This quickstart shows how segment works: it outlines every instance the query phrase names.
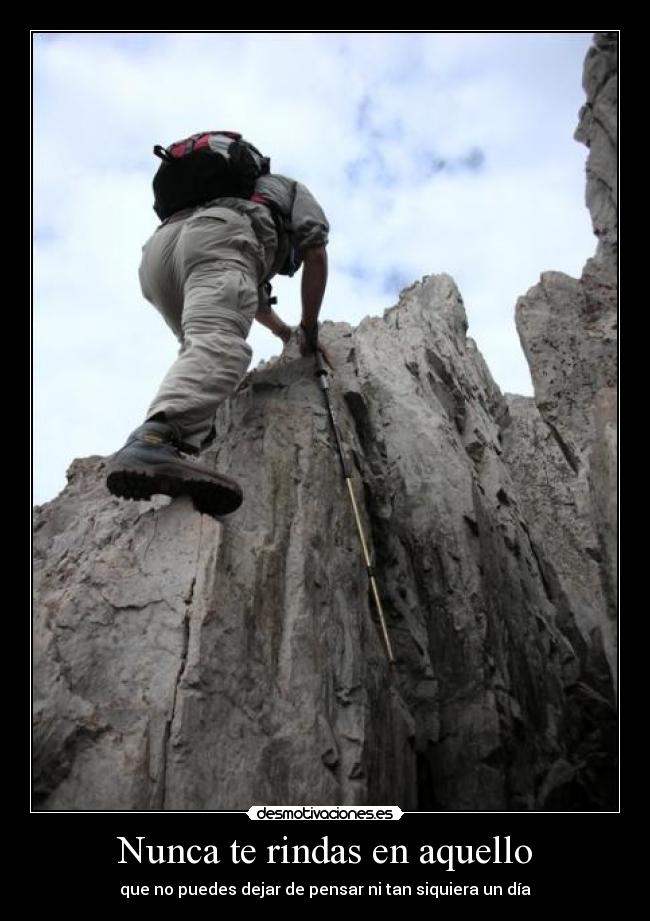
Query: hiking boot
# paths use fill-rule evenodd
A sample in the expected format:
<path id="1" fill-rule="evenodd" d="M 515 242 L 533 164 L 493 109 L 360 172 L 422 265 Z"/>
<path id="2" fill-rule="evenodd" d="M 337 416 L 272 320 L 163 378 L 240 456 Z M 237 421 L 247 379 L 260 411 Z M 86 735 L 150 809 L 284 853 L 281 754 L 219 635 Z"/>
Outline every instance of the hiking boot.
<path id="1" fill-rule="evenodd" d="M 235 511 L 242 504 L 243 496 L 241 488 L 237 482 L 204 466 L 184 458 L 180 450 L 180 437 L 175 427 L 166 422 L 148 421 L 131 433 L 125 445 L 110 458 L 107 465 L 107 488 L 114 495 L 128 499 L 147 500 L 155 493 L 170 496 L 189 495 L 197 511 L 214 516 L 221 516 Z"/>

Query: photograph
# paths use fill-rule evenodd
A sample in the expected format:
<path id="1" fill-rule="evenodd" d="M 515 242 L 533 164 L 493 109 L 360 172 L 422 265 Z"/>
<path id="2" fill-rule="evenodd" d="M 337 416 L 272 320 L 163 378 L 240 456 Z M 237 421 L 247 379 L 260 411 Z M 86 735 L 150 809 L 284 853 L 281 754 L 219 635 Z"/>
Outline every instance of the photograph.
<path id="1" fill-rule="evenodd" d="M 220 895 L 213 862 L 240 872 L 264 850 L 266 881 L 257 867 L 252 896 L 423 896 L 530 895 L 535 843 L 512 828 L 541 829 L 545 816 L 619 815 L 618 612 L 618 31 L 31 31 L 32 580 L 30 821 L 57 814 L 126 819 L 109 844 L 126 889 L 143 886 L 145 864 L 200 864 L 215 892 L 191 892 L 190 877 L 161 881 L 159 895 Z M 163 817 L 203 817 L 230 814 L 246 836 L 165 837 Z M 452 815 L 459 831 L 440 839 L 434 827 Z M 462 829 L 471 814 L 489 831 L 469 837 Z M 418 843 L 400 852 L 400 828 Z M 299 879 L 295 864 L 308 864 L 309 881 Z M 362 847 L 361 828 L 377 843 Z"/>

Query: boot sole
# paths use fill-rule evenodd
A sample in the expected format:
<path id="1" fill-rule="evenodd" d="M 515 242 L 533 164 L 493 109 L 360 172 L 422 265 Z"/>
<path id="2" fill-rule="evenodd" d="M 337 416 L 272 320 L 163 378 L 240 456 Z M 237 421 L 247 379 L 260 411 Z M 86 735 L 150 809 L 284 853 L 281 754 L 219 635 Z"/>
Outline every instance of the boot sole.
<path id="1" fill-rule="evenodd" d="M 149 500 L 152 495 L 163 494 L 173 498 L 182 495 L 187 495 L 191 497 L 194 507 L 199 513 L 217 516 L 229 514 L 239 508 L 243 500 L 242 492 L 228 484 L 225 480 L 221 483 L 200 478 L 180 477 L 176 474 L 162 470 L 153 471 L 143 467 L 134 467 L 122 468 L 118 467 L 108 471 L 106 483 L 108 489 L 113 495 L 130 500 Z"/>

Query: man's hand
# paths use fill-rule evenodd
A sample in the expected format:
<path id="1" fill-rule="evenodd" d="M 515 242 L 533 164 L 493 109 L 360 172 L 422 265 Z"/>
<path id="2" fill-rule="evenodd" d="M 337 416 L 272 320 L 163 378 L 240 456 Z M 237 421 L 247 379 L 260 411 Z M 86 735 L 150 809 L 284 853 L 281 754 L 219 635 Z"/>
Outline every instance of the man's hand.
<path id="1" fill-rule="evenodd" d="M 318 347 L 318 322 L 308 325 L 301 322 L 299 328 L 299 346 L 301 354 L 304 356 L 315 353 Z"/>
<path id="2" fill-rule="evenodd" d="M 311 329 L 305 326 L 301 323 L 298 328 L 299 336 L 299 346 L 301 354 L 305 356 L 319 352 L 329 367 L 333 370 L 333 364 L 329 352 L 323 344 L 318 340 L 318 323 Z"/>
<path id="3" fill-rule="evenodd" d="M 293 331 L 291 327 L 283 323 L 276 333 L 277 336 L 282 340 L 285 345 L 289 342 L 293 335 Z"/>
<path id="4" fill-rule="evenodd" d="M 292 328 L 282 321 L 272 308 L 267 310 L 258 310 L 255 318 L 259 322 L 282 340 L 285 345 L 292 337 Z"/>

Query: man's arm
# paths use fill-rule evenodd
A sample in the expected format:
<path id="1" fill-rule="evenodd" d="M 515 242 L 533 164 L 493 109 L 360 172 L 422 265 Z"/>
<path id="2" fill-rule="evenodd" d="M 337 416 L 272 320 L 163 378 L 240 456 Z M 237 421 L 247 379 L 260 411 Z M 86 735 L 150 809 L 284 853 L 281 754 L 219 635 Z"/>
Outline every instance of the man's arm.
<path id="1" fill-rule="evenodd" d="M 292 329 L 271 309 L 265 310 L 258 310 L 255 319 L 268 329 L 275 335 L 282 339 L 284 343 L 288 342 L 292 334 Z"/>
<path id="2" fill-rule="evenodd" d="M 328 259 L 325 245 L 308 247 L 303 252 L 303 265 L 301 281 L 302 312 L 301 327 L 301 353 L 306 354 L 316 351 L 318 338 L 318 318 L 324 295 L 328 276 Z"/>

